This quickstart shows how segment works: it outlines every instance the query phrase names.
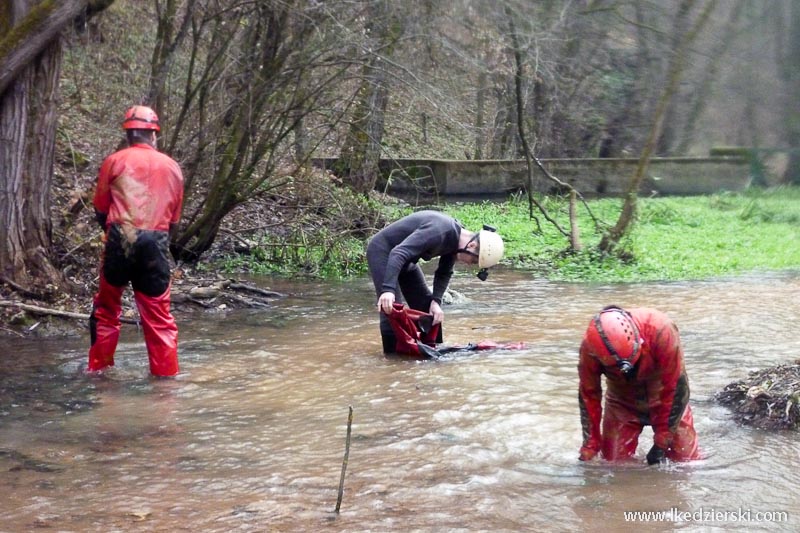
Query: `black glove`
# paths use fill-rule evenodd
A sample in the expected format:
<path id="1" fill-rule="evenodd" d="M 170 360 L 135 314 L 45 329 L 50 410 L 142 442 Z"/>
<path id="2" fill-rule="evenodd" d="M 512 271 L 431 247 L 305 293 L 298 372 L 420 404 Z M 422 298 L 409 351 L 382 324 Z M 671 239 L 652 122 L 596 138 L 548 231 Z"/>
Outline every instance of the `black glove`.
<path id="1" fill-rule="evenodd" d="M 665 462 L 666 458 L 666 451 L 662 448 L 658 447 L 657 445 L 653 445 L 647 454 L 646 458 L 648 465 L 653 465 Z"/>
<path id="2" fill-rule="evenodd" d="M 95 208 L 95 213 L 96 219 L 104 233 L 106 229 L 106 225 L 108 214 L 106 213 L 102 213 L 98 211 Z"/>

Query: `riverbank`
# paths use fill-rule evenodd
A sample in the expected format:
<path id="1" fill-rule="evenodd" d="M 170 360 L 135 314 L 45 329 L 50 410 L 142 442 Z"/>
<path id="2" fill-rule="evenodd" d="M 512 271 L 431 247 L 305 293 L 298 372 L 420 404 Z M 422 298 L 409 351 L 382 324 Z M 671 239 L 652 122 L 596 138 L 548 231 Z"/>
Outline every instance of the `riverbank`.
<path id="1" fill-rule="evenodd" d="M 430 207 L 451 214 L 469 229 L 479 229 L 484 223 L 494 226 L 506 241 L 506 252 L 502 264 L 506 267 L 528 271 L 534 276 L 557 281 L 592 282 L 625 282 L 694 280 L 730 276 L 759 271 L 800 270 L 800 189 L 782 187 L 770 189 L 751 189 L 741 193 L 726 193 L 708 196 L 640 198 L 637 220 L 630 235 L 622 242 L 619 253 L 613 256 L 602 256 L 596 251 L 603 232 L 616 222 L 623 200 L 615 198 L 592 199 L 579 209 L 578 221 L 582 251 L 570 252 L 568 239 L 534 208 L 534 218 L 530 218 L 527 197 L 516 195 L 503 202 L 490 201 L 449 203 Z M 283 273 L 294 275 L 303 272 L 301 266 L 275 258 L 269 247 L 255 248 L 248 255 L 222 254 L 211 262 L 227 272 L 248 271 L 262 274 Z M 329 259 L 326 272 L 328 277 L 344 277 L 366 273 L 363 241 L 343 235 Z M 568 204 L 563 198 L 541 197 L 539 201 L 561 228 L 569 228 Z M 421 208 L 394 203 L 386 207 L 384 218 L 389 221 Z"/>
<path id="2" fill-rule="evenodd" d="M 700 197 L 640 198 L 637 221 L 630 236 L 622 243 L 620 255 L 602 257 L 595 249 L 603 230 L 615 222 L 622 204 L 620 199 L 596 199 L 587 201 L 588 208 L 580 208 L 578 219 L 582 251 L 568 251 L 568 240 L 537 211 L 531 220 L 525 196 L 513 196 L 504 202 L 456 203 L 433 206 L 459 219 L 467 228 L 478 229 L 484 223 L 494 225 L 506 240 L 506 254 L 501 265 L 554 281 L 589 282 L 627 282 L 693 280 L 735 276 L 760 271 L 800 270 L 800 189 L 779 188 Z M 291 233 L 286 233 L 287 221 L 298 217 L 297 210 L 286 205 L 321 205 L 340 188 L 329 184 L 328 188 L 306 187 L 318 193 L 288 202 L 285 195 L 240 208 L 225 223 L 212 250 L 196 265 L 179 264 L 175 270 L 174 287 L 190 291 L 210 280 L 213 284 L 245 273 L 325 279 L 363 275 L 367 271 L 363 247 L 367 239 L 384 224 L 416 209 L 389 198 L 374 197 L 360 202 L 347 193 L 339 196 L 336 210 L 317 208 L 319 220 L 311 218 Z M 73 290 L 66 291 L 45 304 L 8 286 L 0 287 L 0 300 L 18 301 L 67 313 L 89 314 L 96 281 L 96 265 L 103 245 L 86 208 L 61 230 L 62 268 Z M 72 319 L 43 318 L 21 308 L 1 307 L 0 312 L 0 334 L 24 335 L 52 333 L 65 334 L 72 328 L 84 329 Z M 539 200 L 553 219 L 563 228 L 568 227 L 568 205 L 563 199 L 548 197 Z M 324 226 L 334 218 L 352 223 L 357 212 L 361 221 L 358 231 L 329 230 Z"/>

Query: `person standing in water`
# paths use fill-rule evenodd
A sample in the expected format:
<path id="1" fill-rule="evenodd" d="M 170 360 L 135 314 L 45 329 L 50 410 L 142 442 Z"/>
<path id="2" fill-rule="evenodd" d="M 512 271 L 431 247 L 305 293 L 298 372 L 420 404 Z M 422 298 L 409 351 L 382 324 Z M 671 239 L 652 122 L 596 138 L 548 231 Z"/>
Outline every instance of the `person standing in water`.
<path id="1" fill-rule="evenodd" d="M 433 325 L 442 323 L 444 315 L 441 305 L 443 296 L 449 284 L 456 262 L 479 266 L 479 279 L 485 280 L 488 275 L 488 268 L 496 265 L 502 257 L 504 249 L 503 239 L 489 226 L 478 232 L 472 232 L 465 229 L 453 218 L 439 211 L 423 210 L 406 216 L 390 224 L 373 236 L 367 247 L 367 261 L 377 297 L 377 306 L 380 313 L 380 329 L 384 353 L 394 353 L 396 340 L 387 316 L 392 310 L 394 303 L 406 300 L 410 308 L 433 315 Z M 433 287 L 431 291 L 417 262 L 421 259 L 427 261 L 436 257 L 440 258 L 433 277 Z"/>
<path id="2" fill-rule="evenodd" d="M 91 346 L 89 352 L 88 371 L 98 371 L 114 365 L 114 355 L 119 338 L 122 293 L 130 282 L 140 317 L 149 359 L 150 372 L 156 376 L 172 376 L 178 373 L 177 344 L 178 329 L 170 310 L 171 265 L 169 255 L 169 241 L 179 222 L 183 199 L 183 177 L 179 164 L 156 149 L 156 136 L 160 129 L 158 117 L 150 107 L 133 105 L 126 113 L 122 126 L 125 131 L 128 146 L 108 156 L 100 167 L 93 203 L 98 222 L 105 233 L 105 246 L 99 274 L 99 288 L 94 297 L 90 321 Z"/>

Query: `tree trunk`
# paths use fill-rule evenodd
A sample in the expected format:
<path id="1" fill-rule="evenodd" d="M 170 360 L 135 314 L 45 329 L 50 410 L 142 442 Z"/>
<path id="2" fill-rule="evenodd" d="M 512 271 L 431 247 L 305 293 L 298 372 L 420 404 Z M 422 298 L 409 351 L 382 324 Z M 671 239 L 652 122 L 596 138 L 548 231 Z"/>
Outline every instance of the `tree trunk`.
<path id="1" fill-rule="evenodd" d="M 484 114 L 485 110 L 486 91 L 488 90 L 487 83 L 487 75 L 485 71 L 481 71 L 478 76 L 478 82 L 476 94 L 476 112 L 474 128 L 475 128 L 475 140 L 474 159 L 479 160 L 483 159 L 484 132 L 485 122 Z"/>
<path id="2" fill-rule="evenodd" d="M 657 143 L 655 151 L 656 155 L 665 156 L 669 155 L 674 143 L 677 119 L 677 99 L 670 98 L 664 110 L 664 116 L 662 120 L 661 131 Z M 680 44 L 682 38 L 687 32 L 688 23 L 691 10 L 694 6 L 695 0 L 682 0 L 679 5 L 671 33 L 671 39 L 669 53 L 676 54 L 680 52 Z M 670 63 L 674 64 L 674 57 Z M 676 93 L 680 88 L 676 87 Z"/>
<path id="3" fill-rule="evenodd" d="M 623 116 L 627 119 L 622 123 L 636 132 L 630 137 L 628 145 L 630 151 L 640 151 L 642 147 L 640 128 L 643 132 L 642 124 L 651 117 L 649 110 L 655 106 L 657 101 L 658 87 L 663 86 L 661 69 L 659 68 L 658 51 L 654 49 L 652 29 L 654 23 L 651 14 L 643 2 L 634 2 L 633 5 L 636 27 L 635 31 L 637 44 L 634 64 L 635 79 L 630 95 L 632 112 L 626 116 L 624 109 Z M 627 145 L 623 142 L 623 146 Z"/>
<path id="4" fill-rule="evenodd" d="M 569 200 L 570 243 L 571 250 L 578 252 L 581 251 L 583 247 L 580 238 L 580 231 L 578 223 L 577 202 L 577 193 L 575 190 L 571 190 Z"/>
<path id="5" fill-rule="evenodd" d="M 516 121 L 514 117 L 516 116 L 514 80 L 513 76 L 509 76 L 503 83 L 501 88 L 496 89 L 496 103 L 497 113 L 493 129 L 494 133 L 491 155 L 491 159 L 501 159 L 512 158 L 516 150 Z"/>
<path id="6" fill-rule="evenodd" d="M 303 113 L 298 112 L 296 119 L 296 125 L 293 131 L 293 139 L 294 157 L 296 162 L 301 165 L 305 165 L 309 160 L 312 154 L 309 148 L 309 145 L 305 122 Z"/>
<path id="7" fill-rule="evenodd" d="M 345 181 L 355 192 L 366 194 L 374 188 L 378 177 L 378 165 L 381 153 L 381 144 L 383 136 L 385 116 L 389 96 L 386 80 L 387 76 L 383 62 L 376 58 L 376 62 L 365 66 L 365 76 L 360 92 L 360 97 L 341 156 L 344 166 L 347 170 Z"/>
<path id="8" fill-rule="evenodd" d="M 375 35 L 376 42 L 372 44 L 379 53 L 371 52 L 369 58 L 363 68 L 363 79 L 359 90 L 358 99 L 346 140 L 340 155 L 341 165 L 346 172 L 344 180 L 354 191 L 365 194 L 374 189 L 378 176 L 378 165 L 381 153 L 381 143 L 383 139 L 385 116 L 389 98 L 387 62 L 383 58 L 390 58 L 404 30 L 405 22 L 387 0 L 382 0 L 371 6 L 370 34 Z"/>
<path id="9" fill-rule="evenodd" d="M 706 24 L 711 13 L 715 8 L 717 0 L 709 0 L 704 9 L 690 30 L 682 38 L 674 41 L 679 44 L 677 49 L 673 50 L 667 80 L 654 113 L 653 124 L 639 159 L 635 174 L 632 178 L 626 193 L 621 213 L 614 227 L 604 234 L 598 246 L 599 250 L 604 253 L 612 253 L 615 249 L 632 224 L 636 214 L 638 190 L 643 180 L 651 158 L 656 149 L 668 107 L 679 86 L 685 66 L 689 47 L 694 41 L 701 30 Z M 689 11 L 693 6 L 695 0 L 687 0 L 685 7 Z"/>
<path id="10" fill-rule="evenodd" d="M 6 0 L 0 8 L 0 32 L 3 36 L 0 40 L 0 94 L 3 94 L 6 90 L 52 41 L 59 36 L 62 29 L 87 7 L 87 0 L 43 0 L 39 2 L 31 0 Z"/>
<path id="11" fill-rule="evenodd" d="M 789 31 L 789 42 L 784 57 L 783 79 L 786 90 L 786 104 L 784 108 L 784 127 L 789 148 L 794 149 L 790 152 L 788 164 L 783 177 L 785 184 L 800 185 L 800 111 L 798 111 L 798 103 L 800 99 L 800 4 L 795 0 L 788 3 L 790 24 Z"/>
<path id="12" fill-rule="evenodd" d="M 0 180 L 0 231 L 0 276 L 45 298 L 61 287 L 64 278 L 50 259 L 51 237 L 50 202 L 55 140 L 58 84 L 60 74 L 61 50 L 59 31 L 86 7 L 86 3 L 75 0 L 59 2 L 45 1 L 15 0 L 4 7 L 5 37 L 0 43 L 0 166 L 3 170 Z"/>
<path id="13" fill-rule="evenodd" d="M 178 0 L 166 0 L 161 10 L 160 3 L 156 2 L 157 8 L 159 8 L 156 42 L 152 56 L 150 85 L 146 101 L 159 115 L 163 114 L 166 95 L 165 88 L 169 71 L 177 49 L 188 33 L 189 25 L 194 8 L 195 0 L 188 0 L 185 7 L 182 21 L 176 27 L 176 20 L 178 16 Z"/>
<path id="14" fill-rule="evenodd" d="M 713 49 L 711 53 L 698 88 L 691 100 L 687 120 L 682 134 L 682 138 L 675 151 L 678 156 L 685 156 L 691 149 L 697 128 L 698 121 L 705 111 L 713 86 L 719 75 L 720 66 L 737 34 L 736 28 L 745 3 L 745 0 L 738 0 L 731 10 L 719 44 Z"/>
<path id="15" fill-rule="evenodd" d="M 527 179 L 527 193 L 529 205 L 529 215 L 531 219 L 535 219 L 533 208 L 534 204 L 549 222 L 564 235 L 569 235 L 566 231 L 562 229 L 556 220 L 550 216 L 546 209 L 533 195 L 533 162 L 535 161 L 538 167 L 546 176 L 551 177 L 533 153 L 527 139 L 524 116 L 523 89 L 523 69 L 522 52 L 514 21 L 513 11 L 507 7 L 506 11 L 509 27 L 509 33 L 512 45 L 511 50 L 514 57 L 514 73 L 518 136 L 526 159 Z M 570 218 L 571 222 L 575 219 Z"/>

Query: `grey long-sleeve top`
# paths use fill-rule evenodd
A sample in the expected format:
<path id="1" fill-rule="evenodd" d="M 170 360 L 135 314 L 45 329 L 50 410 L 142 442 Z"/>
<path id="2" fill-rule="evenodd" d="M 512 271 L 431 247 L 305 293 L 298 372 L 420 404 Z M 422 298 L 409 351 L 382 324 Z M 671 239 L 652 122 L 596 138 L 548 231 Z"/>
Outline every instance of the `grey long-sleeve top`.
<path id="1" fill-rule="evenodd" d="M 429 210 L 425 210 L 414 213 L 394 222 L 383 229 L 374 236 L 370 246 L 378 246 L 389 253 L 382 288 L 383 292 L 396 292 L 399 274 L 410 263 L 417 263 L 420 258 L 427 261 L 439 256 L 438 266 L 434 274 L 433 287 L 433 299 L 439 303 L 451 280 L 457 254 L 460 235 L 462 227 L 454 218 L 440 212 Z"/>

